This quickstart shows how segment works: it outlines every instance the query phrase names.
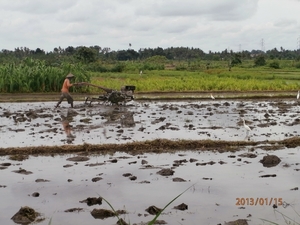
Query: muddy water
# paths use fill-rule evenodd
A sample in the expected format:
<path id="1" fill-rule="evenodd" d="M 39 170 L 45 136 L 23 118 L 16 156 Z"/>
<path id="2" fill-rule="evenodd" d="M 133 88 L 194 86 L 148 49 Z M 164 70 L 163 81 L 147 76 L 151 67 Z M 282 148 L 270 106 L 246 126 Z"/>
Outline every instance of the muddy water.
<path id="1" fill-rule="evenodd" d="M 242 149 L 234 153 L 218 153 L 201 151 L 181 151 L 174 154 L 167 153 L 157 154 L 129 155 L 121 152 L 110 155 L 89 155 L 89 160 L 82 162 L 74 162 L 67 159 L 76 155 L 31 156 L 23 161 L 13 161 L 7 156 L 0 156 L 1 171 L 0 188 L 1 198 L 0 211 L 0 224 L 15 224 L 10 218 L 23 206 L 29 206 L 40 212 L 45 220 L 41 224 L 67 224 L 114 224 L 118 221 L 115 217 L 102 220 L 93 218 L 90 212 L 95 208 L 110 208 L 104 201 L 101 205 L 88 206 L 80 201 L 90 197 L 104 196 L 116 209 L 125 209 L 128 213 L 120 217 L 131 224 L 150 221 L 153 217 L 144 210 L 153 205 L 162 208 L 175 197 L 188 188 L 186 192 L 170 205 L 159 219 L 165 220 L 169 224 L 222 224 L 226 221 L 232 221 L 240 218 L 249 220 L 248 224 L 265 224 L 262 219 L 266 219 L 279 224 L 285 223 L 282 213 L 299 222 L 300 200 L 297 188 L 300 184 L 300 166 L 299 147 L 266 152 L 256 145 L 250 149 Z M 298 116 L 300 105 L 295 100 L 274 99 L 270 100 L 231 100 L 199 101 L 139 102 L 123 107 L 96 105 L 88 108 L 78 101 L 74 109 L 69 109 L 65 103 L 58 109 L 53 108 L 54 102 L 38 103 L 0 103 L 0 147 L 45 146 L 88 143 L 92 144 L 111 143 L 122 143 L 163 138 L 175 140 L 182 139 L 203 139 L 235 141 L 240 140 L 260 141 L 265 140 L 280 140 L 291 137 L 299 136 L 299 121 Z M 267 154 L 274 154 L 281 158 L 280 165 L 266 169 L 259 161 Z M 172 176 L 163 176 L 156 173 L 164 168 L 171 168 L 175 171 Z M 172 208 L 182 203 L 188 204 L 188 209 L 183 212 Z M 240 157 L 240 154 L 250 152 L 258 156 L 255 158 Z M 242 117 L 252 129 L 249 133 L 243 128 Z M 23 170 L 33 172 L 27 175 L 14 172 Z M 83 208 L 71 213 L 64 211 L 73 208 Z M 186 182 L 174 182 L 172 178 L 182 178 Z M 39 192 L 39 197 L 32 197 L 34 192 Z M 181 164 L 176 166 L 175 160 L 181 160 Z M 41 178 L 48 182 L 35 182 Z M 102 178 L 94 183 L 92 178 Z M 273 204 L 279 205 L 274 212 Z M 148 164 L 142 164 L 142 160 L 146 160 Z M 128 172 L 129 177 L 122 176 Z M 136 179 L 130 180 L 135 175 Z"/>
<path id="2" fill-rule="evenodd" d="M 300 105 L 295 100 L 274 99 L 270 100 L 227 100 L 178 102 L 136 102 L 125 107 L 107 106 L 94 104 L 93 107 L 88 107 L 79 102 L 76 105 L 75 109 L 69 109 L 65 103 L 62 108 L 54 109 L 54 102 L 39 103 L 1 103 L 0 112 L 1 120 L 0 129 L 1 147 L 13 147 L 49 145 L 79 144 L 86 143 L 94 144 L 115 143 L 122 143 L 163 138 L 175 140 L 182 139 L 198 140 L 202 139 L 236 141 L 243 140 L 259 141 L 270 140 L 280 140 L 290 137 L 299 136 L 300 122 L 298 116 Z M 247 124 L 253 131 L 247 132 L 243 125 L 242 118 L 244 118 Z"/>
<path id="3" fill-rule="evenodd" d="M 120 216 L 128 222 L 135 223 L 150 221 L 153 217 L 144 210 L 153 205 L 162 208 L 172 199 L 188 188 L 188 190 L 168 207 L 160 218 L 164 220 L 169 224 L 200 224 L 221 224 L 225 221 L 232 221 L 240 218 L 249 220 L 249 224 L 264 224 L 260 218 L 283 224 L 284 220 L 278 212 L 274 212 L 273 204 L 277 203 L 279 212 L 299 221 L 299 216 L 295 213 L 300 211 L 300 200 L 298 190 L 290 190 L 300 186 L 299 173 L 300 166 L 299 149 L 280 150 L 275 152 L 268 152 L 268 154 L 275 154 L 283 160 L 278 166 L 270 168 L 263 167 L 259 161 L 267 153 L 259 148 L 253 153 L 258 156 L 254 158 L 241 157 L 242 152 L 247 154 L 248 150 L 233 153 L 193 152 L 189 151 L 179 152 L 175 154 L 147 154 L 136 156 L 120 153 L 102 156 L 98 155 L 90 156 L 88 161 L 80 162 L 74 162 L 67 160 L 75 155 L 42 156 L 36 157 L 30 156 L 27 160 L 19 162 L 11 160 L 7 157 L 0 157 L 0 164 L 9 163 L 13 164 L 0 171 L 1 177 L 1 185 L 6 187 L 0 188 L 1 196 L 1 224 L 15 224 L 10 219 L 21 206 L 29 206 L 40 212 L 45 219 L 41 224 L 48 224 L 51 218 L 53 224 L 116 224 L 117 218 L 111 218 L 101 221 L 94 219 L 90 213 L 95 208 L 111 209 L 104 201 L 101 205 L 88 206 L 80 201 L 90 197 L 104 197 L 112 204 L 115 209 L 126 209 L 127 214 Z M 163 176 L 156 173 L 163 168 L 173 168 L 174 174 L 169 176 Z M 188 204 L 188 209 L 184 211 L 177 210 L 172 208 L 182 203 Z M 32 174 L 25 175 L 12 172 L 21 169 L 32 172 Z M 257 204 L 251 205 L 248 199 L 263 198 Z M 81 212 L 64 212 L 71 208 L 82 208 Z M 174 182 L 172 178 L 182 178 L 186 182 Z M 173 167 L 175 160 L 182 160 L 181 165 Z M 39 197 L 32 197 L 33 192 L 39 192 Z M 96 177 L 103 178 L 96 182 L 91 181 Z M 37 179 L 44 179 L 48 182 L 36 182 Z M 148 163 L 142 165 L 141 161 L 145 159 Z M 261 176 L 274 174 L 277 176 L 265 177 Z M 238 198 L 246 199 L 239 204 Z M 130 180 L 131 176 L 136 176 L 136 180 Z M 127 173 L 132 174 L 128 177 L 122 176 Z M 281 198 L 283 205 L 278 205 Z M 189 161 L 193 159 L 198 161 Z"/>

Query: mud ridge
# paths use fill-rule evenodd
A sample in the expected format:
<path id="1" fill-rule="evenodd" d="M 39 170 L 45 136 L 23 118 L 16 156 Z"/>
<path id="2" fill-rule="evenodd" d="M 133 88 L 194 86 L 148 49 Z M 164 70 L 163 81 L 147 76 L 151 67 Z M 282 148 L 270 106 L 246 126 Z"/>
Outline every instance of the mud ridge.
<path id="1" fill-rule="evenodd" d="M 223 141 L 201 140 L 176 140 L 178 141 L 163 139 L 159 139 L 148 141 L 135 142 L 122 144 L 91 144 L 75 145 L 53 146 L 16 147 L 4 148 L 0 148 L 0 155 L 11 155 L 26 154 L 30 155 L 43 154 L 52 154 L 75 153 L 82 152 L 89 153 L 112 154 L 116 152 L 124 152 L 132 154 L 153 153 L 175 152 L 181 150 L 211 151 L 226 152 L 235 152 L 248 147 L 258 146 L 267 150 L 277 150 L 279 146 L 290 148 L 300 146 L 300 137 L 294 137 L 278 141 L 262 141 L 258 142 L 244 141 Z"/>

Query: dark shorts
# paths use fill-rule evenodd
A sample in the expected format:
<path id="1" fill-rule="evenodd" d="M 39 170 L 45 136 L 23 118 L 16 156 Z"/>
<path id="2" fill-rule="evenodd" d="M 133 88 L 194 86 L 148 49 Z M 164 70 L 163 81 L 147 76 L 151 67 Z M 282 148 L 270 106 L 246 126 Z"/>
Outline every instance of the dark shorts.
<path id="1" fill-rule="evenodd" d="M 62 92 L 60 97 L 60 101 L 61 101 L 65 98 L 66 98 L 69 104 L 73 103 L 73 99 L 69 93 L 63 92 Z"/>

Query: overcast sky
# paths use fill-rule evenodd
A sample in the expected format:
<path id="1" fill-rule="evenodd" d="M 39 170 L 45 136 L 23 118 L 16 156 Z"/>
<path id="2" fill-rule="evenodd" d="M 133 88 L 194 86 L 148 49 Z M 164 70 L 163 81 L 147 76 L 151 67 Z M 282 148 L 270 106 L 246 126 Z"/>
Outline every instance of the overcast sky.
<path id="1" fill-rule="evenodd" d="M 137 51 L 142 48 L 192 47 L 201 49 L 205 52 L 212 51 L 222 51 L 226 49 L 235 51 L 244 50 L 269 50 L 273 48 L 295 50 L 300 46 L 300 0 L 0 0 L 0 50 L 4 49 L 13 50 L 17 47 L 26 47 L 33 50 L 40 48 L 48 52 L 57 47 L 65 48 L 69 46 L 92 46 L 97 45 L 103 48 L 108 47 L 115 51 L 128 49 L 131 42 L 131 48 Z"/>

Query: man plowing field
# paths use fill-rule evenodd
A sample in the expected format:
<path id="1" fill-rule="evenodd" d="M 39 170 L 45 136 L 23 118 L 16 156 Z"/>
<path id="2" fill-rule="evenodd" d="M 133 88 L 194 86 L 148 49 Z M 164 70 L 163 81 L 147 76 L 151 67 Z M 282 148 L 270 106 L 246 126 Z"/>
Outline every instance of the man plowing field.
<path id="1" fill-rule="evenodd" d="M 126 86 L 122 86 L 120 91 L 115 90 L 100 86 L 91 84 L 89 83 L 85 83 L 85 85 L 97 87 L 105 91 L 106 93 L 102 95 L 98 95 L 100 96 L 96 98 L 94 97 L 86 97 L 85 102 L 85 103 L 91 105 L 93 101 L 94 102 L 96 101 L 100 103 L 101 102 L 105 103 L 118 104 L 125 104 L 130 101 L 134 100 L 134 94 L 135 86 L 131 86 L 127 85 Z"/>
<path id="2" fill-rule="evenodd" d="M 77 83 L 73 83 L 72 85 L 71 81 L 75 76 L 73 74 L 69 73 L 66 77 L 63 83 L 61 91 L 61 95 L 59 100 L 55 107 L 55 108 L 59 107 L 59 106 L 64 99 L 66 98 L 68 102 L 71 106 L 73 109 L 73 101 L 74 101 L 72 97 L 69 92 L 69 88 L 73 86 L 81 86 L 86 84 L 85 82 Z"/>
<path id="3" fill-rule="evenodd" d="M 75 76 L 71 73 L 66 76 L 66 77 L 62 86 L 60 99 L 59 100 L 55 107 L 55 108 L 59 107 L 59 106 L 64 99 L 67 99 L 68 102 L 71 106 L 73 109 L 73 99 L 69 92 L 69 88 L 73 86 L 91 86 L 99 88 L 105 91 L 106 93 L 102 95 L 99 95 L 99 97 L 86 97 L 85 102 L 85 104 L 87 104 L 91 105 L 95 101 L 104 103 L 117 104 L 125 104 L 130 101 L 134 100 L 134 95 L 135 86 L 126 85 L 126 86 L 121 87 L 121 90 L 119 91 L 104 87 L 85 82 L 73 83 L 72 85 L 71 81 Z"/>

